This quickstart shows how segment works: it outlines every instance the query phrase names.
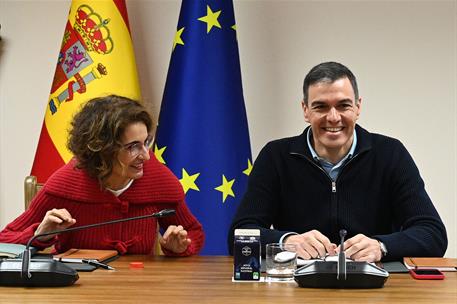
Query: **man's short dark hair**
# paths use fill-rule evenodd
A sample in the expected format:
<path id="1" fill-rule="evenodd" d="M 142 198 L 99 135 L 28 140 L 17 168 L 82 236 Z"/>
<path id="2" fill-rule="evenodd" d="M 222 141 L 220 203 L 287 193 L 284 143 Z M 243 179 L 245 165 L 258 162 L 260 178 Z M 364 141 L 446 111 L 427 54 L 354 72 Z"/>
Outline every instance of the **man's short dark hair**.
<path id="1" fill-rule="evenodd" d="M 334 62 L 325 62 L 315 66 L 309 71 L 304 80 L 303 89 L 304 99 L 304 103 L 308 105 L 308 91 L 310 86 L 320 82 L 325 82 L 332 83 L 337 80 L 343 78 L 347 77 L 351 84 L 354 92 L 355 98 L 355 103 L 357 103 L 359 98 L 358 89 L 356 78 L 352 72 L 345 66 L 340 63 Z"/>

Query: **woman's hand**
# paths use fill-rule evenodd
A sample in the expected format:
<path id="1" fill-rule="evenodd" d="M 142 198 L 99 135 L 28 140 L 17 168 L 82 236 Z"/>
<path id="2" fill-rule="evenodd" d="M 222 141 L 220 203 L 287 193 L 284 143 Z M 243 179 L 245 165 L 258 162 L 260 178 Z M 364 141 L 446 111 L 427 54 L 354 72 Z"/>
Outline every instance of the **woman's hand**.
<path id="1" fill-rule="evenodd" d="M 176 226 L 170 225 L 165 232 L 162 238 L 159 242 L 162 247 L 175 253 L 181 253 L 185 251 L 191 242 L 191 241 L 187 236 L 187 231 L 183 229 L 181 225 Z"/>
<path id="2" fill-rule="evenodd" d="M 72 218 L 71 214 L 65 209 L 55 209 L 47 211 L 45 216 L 35 232 L 35 235 L 68 228 L 76 223 L 76 220 Z M 45 236 L 38 238 L 42 241 L 46 241 L 54 237 L 54 235 L 48 235 L 50 236 Z"/>

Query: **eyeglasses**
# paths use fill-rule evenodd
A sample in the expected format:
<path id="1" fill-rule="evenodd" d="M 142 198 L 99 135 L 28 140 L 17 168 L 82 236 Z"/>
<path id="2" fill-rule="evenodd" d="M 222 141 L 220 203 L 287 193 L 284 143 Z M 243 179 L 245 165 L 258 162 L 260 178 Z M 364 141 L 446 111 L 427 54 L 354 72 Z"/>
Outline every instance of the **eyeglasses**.
<path id="1" fill-rule="evenodd" d="M 147 151 L 151 150 L 153 144 L 154 138 L 152 135 L 149 135 L 144 142 L 145 143 L 137 142 L 139 141 L 129 143 L 123 146 L 123 148 L 127 150 L 129 153 L 131 157 L 135 157 L 142 153 L 145 148 Z"/>

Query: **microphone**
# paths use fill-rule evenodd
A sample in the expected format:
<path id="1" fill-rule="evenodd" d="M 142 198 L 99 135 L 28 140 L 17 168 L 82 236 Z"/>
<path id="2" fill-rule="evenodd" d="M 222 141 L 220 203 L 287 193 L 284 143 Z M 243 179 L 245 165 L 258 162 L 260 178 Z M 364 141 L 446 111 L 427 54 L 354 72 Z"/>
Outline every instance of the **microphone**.
<path id="1" fill-rule="evenodd" d="M 300 287 L 313 288 L 381 288 L 389 277 L 389 273 L 385 270 L 377 266 L 373 263 L 354 261 L 346 261 L 346 257 L 344 249 L 344 240 L 347 235 L 347 231 L 343 229 L 339 230 L 340 242 L 340 249 L 337 260 L 325 261 L 317 260 L 303 266 L 295 271 L 294 278 Z"/>
<path id="2" fill-rule="evenodd" d="M 79 279 L 77 272 L 68 266 L 58 261 L 51 259 L 31 259 L 31 252 L 30 247 L 33 241 L 40 237 L 64 233 L 86 229 L 129 221 L 150 218 L 160 218 L 170 216 L 175 214 L 175 209 L 164 209 L 160 211 L 152 214 L 121 219 L 98 223 L 75 227 L 43 233 L 35 235 L 29 240 L 23 253 L 21 259 L 10 259 L 0 260 L 0 286 L 30 286 L 49 287 L 66 286 L 71 285 Z"/>
<path id="3" fill-rule="evenodd" d="M 347 234 L 347 232 L 344 228 L 339 231 L 340 239 L 341 239 L 340 244 L 340 251 L 338 255 L 337 272 L 337 279 L 340 280 L 346 280 L 346 258 L 344 250 L 344 240 Z"/>

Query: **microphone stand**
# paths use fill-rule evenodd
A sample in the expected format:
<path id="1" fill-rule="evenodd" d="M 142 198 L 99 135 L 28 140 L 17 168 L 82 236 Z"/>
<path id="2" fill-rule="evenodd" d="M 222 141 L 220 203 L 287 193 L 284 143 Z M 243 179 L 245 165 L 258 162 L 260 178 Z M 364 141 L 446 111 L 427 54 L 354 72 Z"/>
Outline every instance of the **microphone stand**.
<path id="1" fill-rule="evenodd" d="M 347 231 L 344 229 L 340 229 L 339 234 L 341 239 L 340 244 L 340 251 L 338 255 L 337 270 L 337 280 L 346 280 L 346 258 L 344 250 L 344 241 L 346 234 L 347 236 Z"/>
<path id="2" fill-rule="evenodd" d="M 106 222 L 92 224 L 70 228 L 62 230 L 57 230 L 49 232 L 43 233 L 38 234 L 33 236 L 28 242 L 24 251 L 22 254 L 21 265 L 22 263 L 21 277 L 29 279 L 32 277 L 30 270 L 31 252 L 30 247 L 32 242 L 36 239 L 40 237 L 69 232 L 101 226 L 111 224 L 119 223 L 128 221 L 135 220 L 150 218 L 160 218 L 170 216 L 175 214 L 175 209 L 164 209 L 159 212 L 147 215 L 128 218 L 115 220 Z"/>

